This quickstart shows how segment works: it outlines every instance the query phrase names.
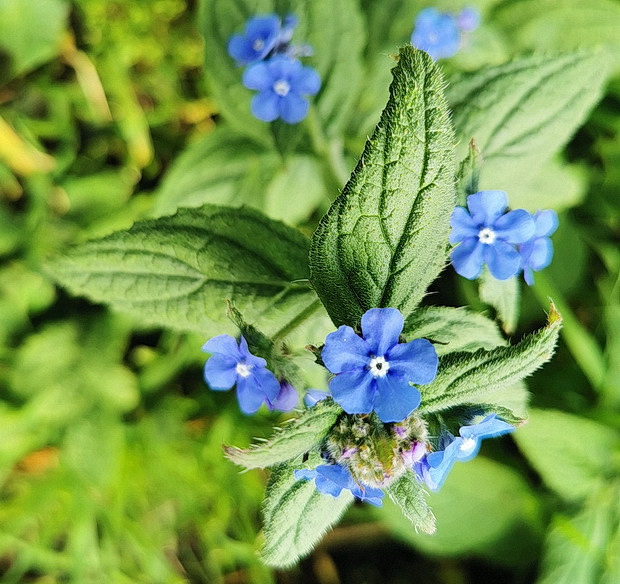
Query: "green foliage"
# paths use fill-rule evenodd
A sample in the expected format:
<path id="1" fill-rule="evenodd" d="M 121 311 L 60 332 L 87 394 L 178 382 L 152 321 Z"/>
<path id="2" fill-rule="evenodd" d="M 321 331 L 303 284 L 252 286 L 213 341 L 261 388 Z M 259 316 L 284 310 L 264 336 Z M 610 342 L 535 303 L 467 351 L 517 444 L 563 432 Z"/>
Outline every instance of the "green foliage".
<path id="1" fill-rule="evenodd" d="M 447 97 L 452 107 L 453 119 L 463 148 L 472 137 L 483 158 L 480 176 L 480 189 L 510 190 L 509 186 L 537 173 L 545 162 L 567 141 L 581 124 L 589 111 L 600 98 L 607 70 L 602 53 L 581 52 L 551 57 L 528 57 L 459 78 L 448 87 Z M 519 206 L 519 202 L 511 198 L 512 206 Z"/>
<path id="2" fill-rule="evenodd" d="M 268 441 L 254 446 L 248 449 L 241 449 L 234 447 L 225 447 L 226 456 L 234 462 L 249 469 L 254 468 L 264 468 L 289 461 L 315 448 L 323 440 L 342 412 L 341 408 L 331 400 L 323 400 L 314 407 L 305 411 L 298 417 L 291 422 Z"/>
<path id="3" fill-rule="evenodd" d="M 602 484 L 620 474 L 619 461 L 615 457 L 620 445 L 620 433 L 599 423 L 559 411 L 534 409 L 530 413 L 528 424 L 515 437 L 518 444 L 547 485 L 567 500 L 577 500 L 586 498 L 597 484 Z"/>
<path id="4" fill-rule="evenodd" d="M 419 304 L 428 286 L 444 265 L 450 213 L 456 201 L 454 185 L 453 140 L 446 107 L 442 95 L 441 75 L 428 56 L 411 48 L 403 48 L 393 72 L 394 80 L 390 89 L 390 99 L 374 134 L 368 141 L 352 177 L 320 223 L 314 235 L 310 255 L 311 281 L 335 324 L 356 325 L 365 311 L 372 307 L 396 307 L 406 316 Z"/>
<path id="5" fill-rule="evenodd" d="M 307 554 L 329 528 L 336 522 L 353 501 L 353 495 L 345 489 L 338 497 L 320 494 L 315 487 L 314 481 L 298 480 L 294 477 L 295 466 L 291 464 L 283 464 L 273 469 L 267 488 L 268 494 L 263 507 L 265 542 L 261 550 L 261 556 L 268 565 L 284 569 L 294 564 L 299 557 Z M 315 465 L 321 461 L 316 455 L 311 460 Z"/>
<path id="6" fill-rule="evenodd" d="M 473 353 L 451 353 L 441 359 L 438 374 L 432 382 L 421 387 L 422 401 L 420 411 L 430 413 L 461 405 L 492 401 L 492 396 L 495 391 L 512 385 L 529 375 L 550 359 L 554 351 L 561 324 L 561 319 L 553 306 L 546 327 L 530 335 L 514 346 L 499 346 L 489 351 L 481 349 Z"/>
<path id="7" fill-rule="evenodd" d="M 401 511 L 406 518 L 410 520 L 416 532 L 419 530 L 426 534 L 432 534 L 436 532 L 435 518 L 425 499 L 426 494 L 422 486 L 411 473 L 406 473 L 401 477 L 386 490 L 391 500 L 399 506 Z"/>
<path id="8" fill-rule="evenodd" d="M 293 283 L 307 277 L 307 240 L 298 232 L 249 209 L 206 206 L 194 211 L 180 210 L 173 216 L 139 222 L 129 230 L 83 244 L 50 264 L 49 271 L 75 293 L 83 294 L 96 301 L 110 303 L 118 309 L 138 316 L 143 322 L 183 330 L 205 331 L 217 324 L 224 331 L 233 329 L 226 322 L 225 300 L 231 300 L 251 322 L 261 316 L 261 323 L 271 325 L 268 330 L 276 331 L 295 314 L 315 301 L 314 294 L 307 285 Z"/>

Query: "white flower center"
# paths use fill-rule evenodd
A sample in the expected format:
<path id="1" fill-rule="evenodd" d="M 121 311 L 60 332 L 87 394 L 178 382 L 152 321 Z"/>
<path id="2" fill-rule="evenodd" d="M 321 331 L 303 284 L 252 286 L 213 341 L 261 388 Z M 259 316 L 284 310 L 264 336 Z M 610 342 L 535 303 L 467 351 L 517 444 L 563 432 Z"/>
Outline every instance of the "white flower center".
<path id="1" fill-rule="evenodd" d="M 495 232 L 490 228 L 484 228 L 479 231 L 478 236 L 479 241 L 484 244 L 488 244 L 490 245 L 494 243 L 497 237 Z"/>
<path id="2" fill-rule="evenodd" d="M 265 46 L 265 41 L 262 39 L 259 38 L 255 39 L 252 45 L 252 48 L 257 52 L 258 52 L 263 50 Z"/>
<path id="3" fill-rule="evenodd" d="M 253 370 L 253 366 L 242 362 L 241 362 L 236 365 L 236 373 L 240 376 L 244 378 L 247 378 L 251 373 L 252 368 Z"/>
<path id="4" fill-rule="evenodd" d="M 390 367 L 389 361 L 388 363 L 383 356 L 379 357 L 374 357 L 370 360 L 369 365 L 369 369 L 371 373 L 374 377 L 382 377 L 386 375 Z"/>
<path id="5" fill-rule="evenodd" d="M 286 80 L 281 79 L 274 82 L 273 87 L 274 92 L 279 95 L 283 97 L 289 93 L 290 89 L 290 85 Z"/>
<path id="6" fill-rule="evenodd" d="M 464 438 L 460 446 L 460 449 L 464 454 L 469 455 L 476 448 L 477 442 L 475 439 L 470 437 L 471 438 Z"/>

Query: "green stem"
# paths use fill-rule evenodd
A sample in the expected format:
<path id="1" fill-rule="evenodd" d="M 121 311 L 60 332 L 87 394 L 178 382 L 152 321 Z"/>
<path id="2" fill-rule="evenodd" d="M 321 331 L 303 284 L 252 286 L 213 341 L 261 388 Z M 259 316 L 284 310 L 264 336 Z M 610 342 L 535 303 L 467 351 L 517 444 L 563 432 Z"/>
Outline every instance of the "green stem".
<path id="1" fill-rule="evenodd" d="M 299 326 L 310 317 L 313 313 L 317 311 L 322 304 L 318 299 L 310 304 L 273 335 L 272 339 L 274 342 L 288 335 L 293 330 Z"/>
<path id="2" fill-rule="evenodd" d="M 562 294 L 548 274 L 538 273 L 536 277 L 536 284 L 531 289 L 541 305 L 547 309 L 551 297 L 563 319 L 562 334 L 568 348 L 572 354 L 576 362 L 595 389 L 599 389 L 604 380 L 606 367 L 603 353 L 595 339 L 578 320 Z"/>

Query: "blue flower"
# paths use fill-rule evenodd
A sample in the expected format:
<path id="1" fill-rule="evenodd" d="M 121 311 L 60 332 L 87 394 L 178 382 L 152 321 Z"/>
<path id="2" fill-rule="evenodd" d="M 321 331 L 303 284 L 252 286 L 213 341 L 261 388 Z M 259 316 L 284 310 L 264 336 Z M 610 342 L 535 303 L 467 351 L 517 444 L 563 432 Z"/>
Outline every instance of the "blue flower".
<path id="1" fill-rule="evenodd" d="M 277 55 L 266 61 L 257 62 L 246 69 L 243 76 L 243 83 L 247 88 L 260 91 L 253 98 L 251 104 L 252 113 L 259 119 L 266 122 L 270 122 L 280 118 L 290 124 L 298 123 L 306 117 L 309 105 L 305 95 L 314 95 L 319 91 L 321 83 L 319 75 L 313 68 L 303 66 L 300 62 L 281 55 Z"/>
<path id="2" fill-rule="evenodd" d="M 414 471 L 427 485 L 433 491 L 437 491 L 443 484 L 452 467 L 457 460 L 462 462 L 470 460 L 475 457 L 479 450 L 481 439 L 499 436 L 515 430 L 513 426 L 497 418 L 495 414 L 490 414 L 477 424 L 461 427 L 457 438 L 446 432 L 440 440 L 440 450 L 427 454 L 425 458 L 414 464 Z"/>
<path id="3" fill-rule="evenodd" d="M 280 389 L 277 397 L 273 400 L 267 399 L 267 406 L 271 411 L 276 410 L 286 412 L 293 410 L 297 405 L 299 401 L 299 395 L 293 386 L 285 380 L 280 381 Z"/>
<path id="4" fill-rule="evenodd" d="M 281 29 L 280 19 L 275 13 L 263 16 L 259 16 L 252 18 L 248 21 L 243 35 L 233 35 L 230 39 L 228 45 L 228 53 L 236 60 L 238 65 L 243 65 L 255 62 L 264 58 L 273 50 L 280 41 Z M 286 35 L 290 34 L 287 28 Z"/>
<path id="5" fill-rule="evenodd" d="M 309 480 L 314 479 L 317 490 L 321 493 L 330 495 L 334 497 L 339 496 L 342 490 L 346 489 L 350 490 L 355 497 L 378 507 L 382 506 L 382 498 L 385 494 L 380 489 L 357 483 L 348 468 L 337 464 L 318 465 L 315 469 L 303 469 L 294 471 L 295 478 L 299 480 Z"/>
<path id="6" fill-rule="evenodd" d="M 461 37 L 457 22 L 453 15 L 439 12 L 436 8 L 430 7 L 422 10 L 417 16 L 411 38 L 411 44 L 415 47 L 427 52 L 434 60 L 451 57 L 458 51 L 460 44 Z"/>
<path id="7" fill-rule="evenodd" d="M 528 241 L 519 247 L 519 252 L 525 281 L 529 285 L 534 285 L 534 278 L 533 271 L 538 271 L 548 266 L 551 262 L 553 255 L 553 245 L 548 236 L 554 233 L 558 226 L 558 217 L 554 210 L 544 210 L 542 211 L 537 211 L 533 217 L 535 225 L 535 232 L 533 237 Z"/>
<path id="8" fill-rule="evenodd" d="M 235 386 L 240 409 L 247 414 L 256 412 L 264 401 L 271 405 L 278 399 L 281 389 L 280 384 L 272 372 L 267 369 L 265 360 L 250 353 L 245 339 L 241 337 L 239 343 L 230 335 L 219 335 L 206 342 L 202 350 L 211 354 L 204 367 L 204 379 L 211 389 L 219 391 L 228 390 Z"/>
<path id="9" fill-rule="evenodd" d="M 361 325 L 362 337 L 358 336 L 350 326 L 342 326 L 327 336 L 321 357 L 328 370 L 335 374 L 329 385 L 334 400 L 349 414 L 369 413 L 374 410 L 383 422 L 399 422 L 405 418 L 420 405 L 420 393 L 411 383 L 426 384 L 433 380 L 437 372 L 438 358 L 433 346 L 427 339 L 418 339 L 405 343 L 399 343 L 399 336 L 405 323 L 402 314 L 394 308 L 372 308 L 362 316 Z"/>
<path id="10" fill-rule="evenodd" d="M 459 206 L 452 212 L 450 242 L 459 244 L 451 253 L 452 263 L 458 274 L 469 279 L 475 279 L 480 275 L 483 265 L 487 265 L 494 278 L 504 280 L 517 274 L 521 266 L 520 255 L 515 246 L 526 242 L 534 236 L 535 226 L 532 216 L 526 211 L 521 209 L 505 212 L 508 204 L 506 193 L 499 191 L 481 191 L 467 197 L 468 210 Z"/>
<path id="11" fill-rule="evenodd" d="M 458 52 L 461 45 L 463 33 L 472 32 L 479 24 L 479 14 L 477 10 L 471 7 L 463 9 L 458 15 L 441 12 L 435 8 L 431 7 L 422 10 L 417 16 L 411 38 L 411 44 L 417 48 L 426 51 L 434 60 L 451 57 Z"/>

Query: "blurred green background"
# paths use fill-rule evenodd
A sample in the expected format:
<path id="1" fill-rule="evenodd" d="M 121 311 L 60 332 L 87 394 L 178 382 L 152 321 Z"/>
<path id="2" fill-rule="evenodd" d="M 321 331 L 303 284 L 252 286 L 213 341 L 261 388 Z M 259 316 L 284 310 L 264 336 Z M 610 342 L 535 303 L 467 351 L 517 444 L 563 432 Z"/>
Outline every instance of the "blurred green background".
<path id="1" fill-rule="evenodd" d="M 483 21 L 462 52 L 443 64 L 448 75 L 506 61 L 519 54 L 603 45 L 613 65 L 604 97 L 537 184 L 536 205 L 553 207 L 561 214 L 554 262 L 524 294 L 517 337 L 541 325 L 550 295 L 566 319 L 562 341 L 552 362 L 530 379 L 532 418 L 511 437 L 483 445 L 483 457 L 456 468 L 442 491 L 430 498 L 438 519 L 437 536 L 417 535 L 391 506 L 377 511 L 358 504 L 300 567 L 278 574 L 260 564 L 256 552 L 265 474 L 256 470 L 243 474 L 222 456 L 222 443 L 245 446 L 283 420 L 275 414 L 242 417 L 232 394 L 208 392 L 202 380 L 202 342 L 220 331 L 204 331 L 204 336 L 147 328 L 127 316 L 68 295 L 46 275 L 45 260 L 75 244 L 131 225 L 135 220 L 191 202 L 198 184 L 209 184 L 218 203 L 251 203 L 310 232 L 355 162 L 386 98 L 390 76 L 387 55 L 409 39 L 416 13 L 431 2 L 356 0 L 357 13 L 329 25 L 343 28 L 343 47 L 358 46 L 365 57 L 362 90 L 352 98 L 358 115 L 334 130 L 343 156 L 326 171 L 301 158 L 287 171 L 265 179 L 259 141 L 250 155 L 255 165 L 217 174 L 219 157 L 234 157 L 235 145 L 219 143 L 217 129 L 233 122 L 234 107 L 247 108 L 248 91 L 241 106 L 229 103 L 214 79 L 213 56 L 204 50 L 213 9 L 224 10 L 224 0 L 0 0 L 0 581 L 4 583 L 319 583 L 477 583 L 612 584 L 620 582 L 620 143 L 620 3 L 614 0 L 475 1 Z M 447 270 L 434 287 L 442 303 L 472 302 L 472 291 Z M 304 142 L 291 128 L 279 129 L 278 144 Z M 349 37 L 353 25 L 368 31 L 365 38 Z M 436 2 L 440 8 L 459 10 L 464 3 Z M 245 2 L 263 13 L 272 2 Z M 329 173 L 327 182 L 313 183 L 312 175 Z M 230 31 L 240 31 L 244 20 L 231 22 Z M 304 1 L 291 4 L 303 13 Z"/>

